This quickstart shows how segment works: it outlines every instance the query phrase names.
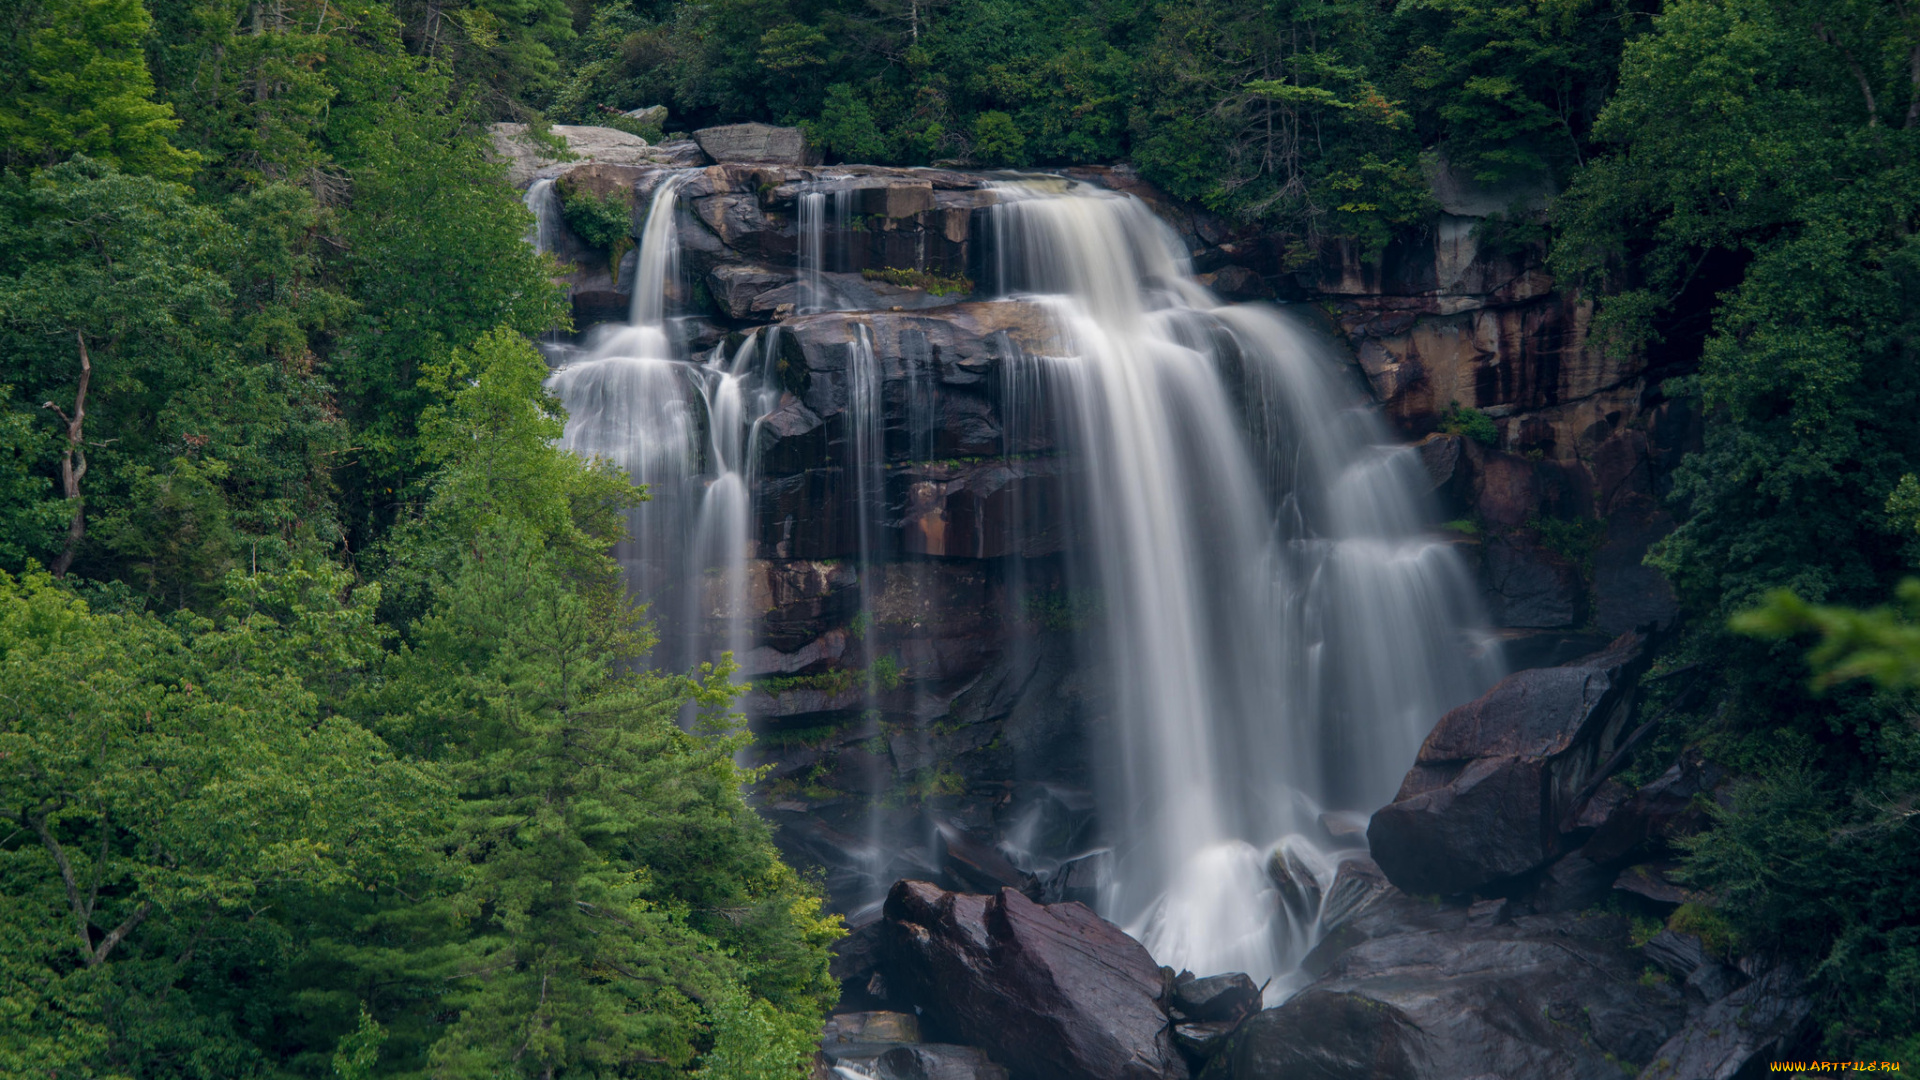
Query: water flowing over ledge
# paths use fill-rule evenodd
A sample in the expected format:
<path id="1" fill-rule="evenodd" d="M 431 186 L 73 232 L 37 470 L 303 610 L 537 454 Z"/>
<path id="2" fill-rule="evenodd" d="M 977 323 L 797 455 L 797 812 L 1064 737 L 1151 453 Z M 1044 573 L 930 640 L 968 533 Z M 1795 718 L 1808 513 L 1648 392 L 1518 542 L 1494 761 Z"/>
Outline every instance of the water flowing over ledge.
<path id="1" fill-rule="evenodd" d="M 869 904 L 935 849 L 996 874 L 1067 880 L 1171 967 L 1272 978 L 1271 1005 L 1317 934 L 1321 905 L 1344 853 L 1360 849 L 1353 818 L 1389 800 L 1433 718 L 1487 688 L 1502 672 L 1469 578 L 1449 546 L 1429 531 L 1435 515 L 1419 460 L 1394 442 L 1353 374 L 1304 320 L 1267 305 L 1223 305 L 1196 281 L 1172 233 L 1138 200 L 1053 178 L 1005 180 L 984 188 L 975 212 L 983 301 L 927 310 L 843 310 L 855 288 L 837 287 L 857 178 L 824 178 L 795 196 L 794 298 L 784 320 L 690 353 L 672 316 L 689 292 L 679 268 L 682 229 L 703 227 L 679 198 L 694 170 L 658 182 L 641 240 L 631 324 L 599 332 L 552 380 L 570 413 L 566 445 L 619 462 L 652 492 L 619 555 L 663 633 L 652 663 L 679 669 L 733 650 L 765 707 L 810 694 L 806 715 L 835 718 L 851 739 L 829 794 L 864 806 L 836 817 L 849 860 L 835 898 Z M 972 604 L 1005 628 L 991 645 L 1006 668 L 1037 672 L 1056 638 L 1068 641 L 1058 685 L 1093 683 L 1077 740 L 1093 804 L 1072 829 L 1049 818 L 1070 796 L 1007 811 L 996 851 L 950 821 L 903 814 L 875 770 L 928 755 L 922 799 L 952 793 L 929 752 L 980 678 L 919 633 L 943 608 L 963 557 L 991 564 Z M 765 612 L 811 587 L 817 594 L 806 633 L 773 640 Z M 1016 775 L 1048 776 L 1057 747 L 1010 752 Z M 790 779 L 796 807 L 825 785 L 818 768 Z"/>

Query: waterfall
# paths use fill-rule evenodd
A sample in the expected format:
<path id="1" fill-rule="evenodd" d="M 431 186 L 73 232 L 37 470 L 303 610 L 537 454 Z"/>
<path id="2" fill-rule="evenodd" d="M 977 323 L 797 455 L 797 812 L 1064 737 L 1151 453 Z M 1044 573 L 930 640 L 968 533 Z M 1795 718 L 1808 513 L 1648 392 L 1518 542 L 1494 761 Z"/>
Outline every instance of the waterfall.
<path id="1" fill-rule="evenodd" d="M 649 500 L 629 512 L 629 537 L 614 548 L 632 592 L 647 604 L 660 641 L 650 659 L 656 665 L 682 671 L 730 649 L 740 656 L 752 645 L 747 629 L 747 573 L 751 504 L 748 481 L 750 424 L 771 406 L 764 391 L 746 386 L 759 351 L 752 338 L 726 363 L 700 363 L 680 354 L 668 315 L 679 286 L 678 189 L 688 174 L 676 172 L 657 186 L 641 238 L 630 325 L 598 328 L 584 356 L 557 369 L 548 382 L 569 411 L 561 445 L 585 456 L 611 460 L 648 489 Z"/>
<path id="2" fill-rule="evenodd" d="M 1492 683 L 1502 671 L 1497 645 L 1472 631 L 1483 619 L 1462 561 L 1429 529 L 1436 516 L 1418 454 L 1396 443 L 1352 369 L 1303 318 L 1267 305 L 1223 305 L 1196 280 L 1175 235 L 1139 200 L 1050 179 L 996 185 L 980 268 L 999 302 L 1029 305 L 1051 323 L 1048 354 L 1002 358 L 997 404 L 1008 457 L 1029 453 L 1044 428 L 1068 460 L 1066 584 L 1092 614 L 1077 639 L 1086 671 L 1105 673 L 1109 715 L 1097 727 L 1100 824 L 1113 858 L 1099 906 L 1166 964 L 1199 972 L 1245 971 L 1287 993 L 1289 976 L 1319 935 L 1320 901 L 1348 853 L 1327 822 L 1386 802 L 1432 721 Z M 642 235 L 630 326 L 600 329 L 582 359 L 556 370 L 551 384 L 570 410 L 564 445 L 623 464 L 651 492 L 617 554 L 663 635 L 651 662 L 675 668 L 754 648 L 749 615 L 757 430 L 780 403 L 781 325 L 695 358 L 676 345 L 670 315 L 679 297 L 678 192 L 686 172 L 660 181 Z M 853 320 L 834 446 L 841 503 L 819 511 L 851 510 L 860 605 L 844 665 L 864 665 L 859 737 L 884 743 L 880 704 L 919 723 L 944 709 L 917 683 L 910 707 L 882 693 L 876 663 L 918 644 L 879 638 L 876 599 L 930 588 L 926 563 L 897 563 L 885 530 L 888 436 L 897 434 L 894 459 L 931 460 L 939 390 L 931 364 L 877 356 L 869 326 Z M 850 190 L 811 191 L 798 195 L 799 309 L 830 308 L 827 267 L 840 264 Z M 886 851 L 900 804 L 869 799 L 864 874 L 883 889 L 895 863 Z M 1006 596 L 1027 587 L 1025 560 L 1008 558 Z M 883 751 L 870 754 L 870 791 L 884 791 Z M 905 432 L 886 427 L 888 400 L 903 406 Z M 1015 635 L 1009 654 L 1033 644 Z"/>
<path id="3" fill-rule="evenodd" d="M 534 180 L 522 200 L 534 217 L 534 223 L 526 235 L 526 241 L 539 253 L 552 253 L 558 250 L 562 234 L 562 211 L 558 192 L 551 177 Z"/>
<path id="4" fill-rule="evenodd" d="M 1417 456 L 1393 443 L 1384 423 L 1312 330 L 1270 306 L 1222 306 L 1194 281 L 1173 234 L 1136 200 L 1098 193 L 1063 197 L 1053 188 L 1012 187 L 992 210 L 999 287 L 1046 307 L 1066 344 L 1060 355 L 1029 359 L 1086 478 L 1073 503 L 1083 543 L 1069 570 L 1104 606 L 1101 640 L 1115 717 L 1102 816 L 1117 853 L 1103 912 L 1145 943 L 1160 962 L 1201 972 L 1245 970 L 1258 979 L 1287 974 L 1312 941 L 1315 912 L 1288 911 L 1289 891 L 1323 892 L 1338 856 L 1319 818 L 1324 809 L 1372 808 L 1388 800 L 1431 721 L 1498 677 L 1497 649 L 1461 635 L 1480 615 L 1469 577 L 1447 545 L 1423 530 L 1433 517 Z"/>
<path id="5" fill-rule="evenodd" d="M 799 313 L 812 313 L 835 309 L 839 303 L 824 278 L 828 265 L 845 268 L 847 233 L 854 190 L 843 185 L 830 189 L 804 192 L 797 196 L 799 265 L 800 277 L 796 308 Z"/>

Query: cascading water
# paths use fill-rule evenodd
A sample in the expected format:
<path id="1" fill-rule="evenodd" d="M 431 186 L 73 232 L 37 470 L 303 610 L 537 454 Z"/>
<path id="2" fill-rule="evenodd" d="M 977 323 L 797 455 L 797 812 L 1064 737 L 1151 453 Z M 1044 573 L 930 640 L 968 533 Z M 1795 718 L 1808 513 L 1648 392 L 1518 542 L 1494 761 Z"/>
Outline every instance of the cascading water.
<path id="1" fill-rule="evenodd" d="M 522 200 L 534 217 L 534 224 L 525 239 L 536 251 L 544 254 L 555 252 L 558 248 L 563 227 L 559 194 L 550 178 L 534 180 Z"/>
<path id="2" fill-rule="evenodd" d="M 1105 614 L 1102 641 L 1117 722 L 1103 817 L 1117 849 L 1104 911 L 1144 942 L 1160 962 L 1201 972 L 1245 970 L 1259 979 L 1287 974 L 1311 942 L 1317 913 L 1288 907 L 1289 894 L 1317 895 L 1330 883 L 1334 855 L 1323 851 L 1322 810 L 1372 808 L 1387 800 L 1430 722 L 1498 677 L 1497 651 L 1461 635 L 1479 613 L 1466 573 L 1446 545 L 1423 531 L 1429 509 L 1414 453 L 1392 444 L 1383 424 L 1312 333 L 1286 314 L 1264 306 L 1222 306 L 1194 281 L 1171 233 L 1136 199 L 1015 186 L 993 210 L 999 284 L 1048 308 L 1066 345 L 1063 355 L 1031 359 L 1086 479 L 1074 502 L 1083 550 L 1072 565 L 1082 588 L 1097 591 Z"/>
<path id="3" fill-rule="evenodd" d="M 557 369 L 549 383 L 569 410 L 562 445 L 582 455 L 611 460 L 648 488 L 649 500 L 630 512 L 629 537 L 614 549 L 633 592 L 647 603 L 661 641 L 651 658 L 658 665 L 684 670 L 730 649 L 740 656 L 752 645 L 745 629 L 750 501 L 747 478 L 750 423 L 766 411 L 765 393 L 747 389 L 748 367 L 758 355 L 752 340 L 727 362 L 700 365 L 680 356 L 668 317 L 670 299 L 678 290 L 677 191 L 686 176 L 676 173 L 659 182 L 641 239 L 630 325 L 599 328 L 585 357 Z"/>
<path id="4" fill-rule="evenodd" d="M 1012 455 L 1030 426 L 1044 423 L 1078 464 L 1068 497 L 1077 547 L 1066 556 L 1068 581 L 1101 614 L 1083 642 L 1089 667 L 1107 673 L 1112 716 L 1100 811 L 1114 867 L 1101 906 L 1165 963 L 1203 973 L 1235 970 L 1285 980 L 1316 936 L 1320 901 L 1342 853 L 1322 823 L 1326 811 L 1366 811 L 1386 801 L 1432 720 L 1498 678 L 1498 649 L 1467 634 L 1479 621 L 1476 598 L 1455 555 L 1425 529 L 1432 518 L 1418 457 L 1394 443 L 1363 391 L 1304 322 L 1268 306 L 1224 306 L 1195 281 L 1172 233 L 1138 201 L 1053 180 L 998 187 L 983 262 L 993 293 L 1045 312 L 1060 348 L 1002 361 L 999 406 Z M 663 633 L 653 662 L 676 668 L 753 647 L 746 620 L 756 427 L 781 399 L 774 369 L 780 326 L 696 361 L 675 346 L 668 313 L 679 288 L 677 174 L 659 183 L 641 240 L 631 325 L 602 333 L 585 359 L 556 371 L 552 384 L 570 409 L 565 445 L 624 464 L 652 493 L 619 553 Z M 873 628 L 887 465 L 884 381 L 905 378 L 906 458 L 930 459 L 937 387 L 907 364 L 888 371 L 858 321 L 848 350 L 841 448 L 858 535 L 859 626 Z M 799 195 L 800 310 L 830 307 L 824 277 L 844 191 Z M 857 650 L 867 674 L 863 724 L 875 727 L 875 661 L 886 644 L 869 638 Z M 870 852 L 884 847 L 879 799 L 870 811 Z M 916 584 L 918 567 L 887 566 L 892 581 Z M 1015 558 L 1006 580 L 1017 594 L 1026 571 Z M 874 854 L 875 885 L 884 889 L 886 859 Z"/>

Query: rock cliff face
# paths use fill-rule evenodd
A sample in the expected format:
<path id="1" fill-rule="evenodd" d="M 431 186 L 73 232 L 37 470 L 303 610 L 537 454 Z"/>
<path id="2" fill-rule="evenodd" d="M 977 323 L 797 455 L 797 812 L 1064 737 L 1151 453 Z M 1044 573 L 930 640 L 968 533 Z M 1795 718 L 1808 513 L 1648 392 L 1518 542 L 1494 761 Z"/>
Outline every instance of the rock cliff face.
<path id="1" fill-rule="evenodd" d="M 760 132 L 715 132 L 644 161 L 591 159 L 530 170 L 590 189 L 632 191 L 637 236 L 664 178 L 677 174 L 681 328 L 691 348 L 761 349 L 787 393 L 756 435 L 749 604 L 754 647 L 742 659 L 767 776 L 763 802 L 790 857 L 821 870 L 844 908 L 874 901 L 896 877 L 917 877 L 954 889 L 1028 885 L 1098 842 L 1086 748 L 1105 718 L 1100 671 L 1075 641 L 1099 614 L 1066 578 L 1057 556 L 1075 543 L 1062 495 L 1076 467 L 1009 378 L 1010 358 L 1049 351 L 1048 322 L 1025 305 L 973 303 L 999 286 L 990 242 L 992 183 L 976 173 L 803 164 L 807 152 Z M 1664 399 L 1644 362 L 1612 358 L 1588 340 L 1589 307 L 1554 288 L 1540 246 L 1461 193 L 1463 182 L 1445 177 L 1449 206 L 1423 235 L 1372 253 L 1325 243 L 1304 262 L 1282 237 L 1237 235 L 1224 221 L 1166 199 L 1125 168 L 1077 168 L 1068 177 L 1140 197 L 1179 234 L 1203 280 L 1229 299 L 1275 299 L 1310 313 L 1350 346 L 1358 373 L 1423 457 L 1461 546 L 1475 555 L 1489 608 L 1507 640 L 1510 668 L 1553 665 L 1600 648 L 1620 632 L 1673 618 L 1665 583 L 1639 560 L 1668 524 L 1658 502 L 1666 469 L 1690 437 L 1690 419 Z M 878 366 L 885 505 L 872 564 L 859 570 L 852 361 L 866 347 Z M 578 326 L 625 318 L 634 256 L 615 279 L 599 254 L 569 241 Z M 841 218 L 810 285 L 800 273 L 802 194 L 832 176 Z M 799 315 L 811 286 L 835 309 Z M 732 612 L 711 596 L 695 606 L 718 620 Z M 1012 837 L 1022 856 L 1017 867 L 994 847 Z M 746 159 L 703 165 L 697 146 L 725 155 Z"/>

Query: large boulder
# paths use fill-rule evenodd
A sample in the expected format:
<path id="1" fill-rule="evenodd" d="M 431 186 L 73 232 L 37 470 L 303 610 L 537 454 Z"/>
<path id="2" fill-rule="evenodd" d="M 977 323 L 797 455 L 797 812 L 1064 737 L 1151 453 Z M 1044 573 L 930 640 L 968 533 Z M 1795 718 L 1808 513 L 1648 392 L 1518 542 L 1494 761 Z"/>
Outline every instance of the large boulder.
<path id="1" fill-rule="evenodd" d="M 1173 1080 L 1189 1074 L 1169 1035 L 1163 974 L 1144 947 L 1079 903 L 1040 905 L 1009 887 L 992 896 L 949 892 L 922 881 L 900 881 L 890 891 L 883 911 L 892 931 L 895 966 L 912 991 L 930 1028 L 964 1043 L 982 1047 L 1019 1077 L 1031 1080 Z"/>
<path id="2" fill-rule="evenodd" d="M 1450 929 L 1427 929 L 1434 921 L 1417 918 L 1405 931 L 1363 940 L 1340 953 L 1320 979 L 1282 1005 L 1247 1019 L 1211 1059 L 1199 1080 L 1459 1080 L 1493 1077 L 1539 1080 L 1619 1080 L 1623 1065 L 1643 1066 L 1683 1023 L 1686 1009 L 1679 992 L 1657 981 L 1641 979 L 1641 964 L 1629 948 L 1624 918 L 1525 915 L 1498 925 L 1473 925 L 1454 919 Z"/>
<path id="3" fill-rule="evenodd" d="M 706 128 L 695 131 L 694 137 L 706 154 L 718 163 L 757 163 L 796 166 L 815 164 L 819 157 L 808 144 L 804 130 L 793 127 L 779 127 L 757 123 L 745 123 Z"/>
<path id="4" fill-rule="evenodd" d="M 1621 636 L 1605 651 L 1560 667 L 1523 671 L 1508 677 L 1480 698 L 1446 714 L 1428 736 L 1394 803 L 1375 813 L 1367 832 L 1373 856 L 1390 881 L 1409 893 L 1450 895 L 1488 889 L 1546 866 L 1567 848 L 1565 826 L 1595 774 L 1625 736 L 1633 705 L 1635 683 L 1647 660 L 1646 639 L 1632 633 Z"/>

